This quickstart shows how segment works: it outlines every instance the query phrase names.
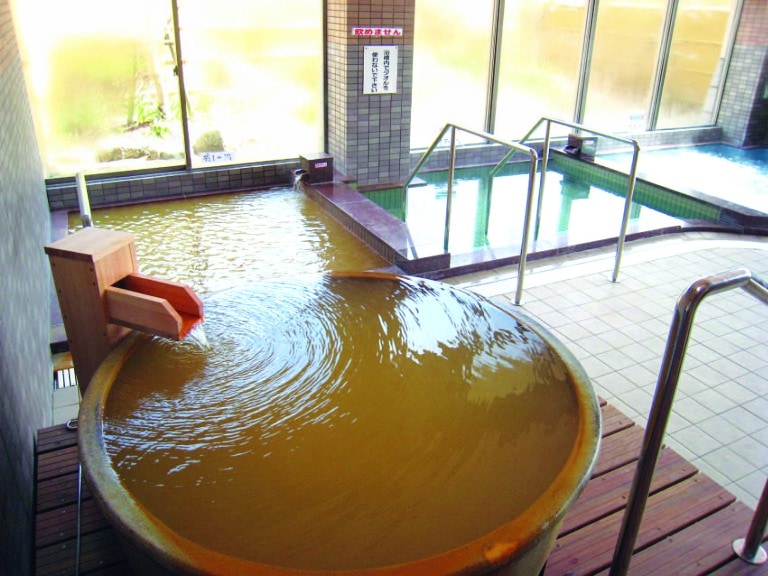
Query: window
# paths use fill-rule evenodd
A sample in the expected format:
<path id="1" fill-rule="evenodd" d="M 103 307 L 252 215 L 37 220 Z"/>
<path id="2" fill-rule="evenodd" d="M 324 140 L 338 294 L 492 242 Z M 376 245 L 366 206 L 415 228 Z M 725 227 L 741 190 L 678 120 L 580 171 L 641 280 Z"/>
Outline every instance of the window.
<path id="1" fill-rule="evenodd" d="M 305 152 L 323 150 L 323 72 L 322 2 L 315 0 L 284 0 L 280 2 L 255 2 L 248 0 L 218 0 L 215 4 L 190 0 L 178 0 L 191 142 L 194 167 L 215 163 L 246 162 L 294 158 Z"/>
<path id="2" fill-rule="evenodd" d="M 589 77 L 584 124 L 616 132 L 625 132 L 644 128 L 650 106 L 660 43 L 666 11 L 666 2 L 662 0 L 602 0 L 599 5 L 594 45 Z"/>
<path id="3" fill-rule="evenodd" d="M 723 77 L 723 68 L 727 47 L 727 36 L 735 7 L 732 0 L 680 0 L 675 23 L 662 96 L 657 128 L 673 128 L 713 124 L 716 100 Z"/>
<path id="4" fill-rule="evenodd" d="M 427 147 L 432 143 L 446 123 L 452 123 L 475 130 L 483 130 L 484 126 L 493 0 L 420 0 L 416 2 L 411 137 L 412 148 Z"/>
<path id="5" fill-rule="evenodd" d="M 586 2 L 566 0 L 545 0 L 532 2 L 519 0 L 506 3 L 503 29 L 502 52 L 495 129 L 496 135 L 515 140 L 520 139 L 543 116 L 571 120 L 574 112 L 583 40 Z"/>
<path id="6" fill-rule="evenodd" d="M 73 0 L 66 2 L 44 2 L 40 0 L 25 0 L 16 2 L 14 15 L 44 164 L 49 177 L 72 175 L 78 171 L 97 172 L 184 163 L 183 143 L 178 122 L 178 85 L 165 38 L 170 18 L 170 3 L 142 0 L 118 4 L 96 0 Z"/>
<path id="7" fill-rule="evenodd" d="M 96 0 L 72 0 L 64 3 L 41 0 L 16 0 L 14 14 L 36 126 L 47 177 L 71 176 L 78 172 L 114 172 L 186 164 L 174 26 L 171 1 L 143 0 L 118 4 Z M 323 110 L 322 3 L 315 0 L 286 0 L 280 3 L 225 0 L 209 3 L 178 0 L 183 68 L 193 167 L 215 163 L 239 163 L 297 157 L 301 152 L 323 149 Z"/>

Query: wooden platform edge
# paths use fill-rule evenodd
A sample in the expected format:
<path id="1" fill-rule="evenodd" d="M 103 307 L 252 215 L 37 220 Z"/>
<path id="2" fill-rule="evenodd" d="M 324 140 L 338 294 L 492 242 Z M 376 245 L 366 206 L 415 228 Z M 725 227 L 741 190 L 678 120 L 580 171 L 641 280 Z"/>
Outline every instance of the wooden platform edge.
<path id="1" fill-rule="evenodd" d="M 631 576 L 686 574 L 692 576 L 768 576 L 768 565 L 752 566 L 737 558 L 730 548 L 731 541 L 746 534 L 753 511 L 670 448 L 665 448 L 659 459 L 637 545 L 630 567 Z M 581 495 L 566 517 L 546 567 L 546 576 L 582 576 L 607 575 L 638 459 L 644 430 L 619 411 L 603 401 L 600 406 L 604 419 L 602 446 L 594 472 Z M 40 430 L 35 445 L 35 506 L 34 575 L 39 576 L 67 576 L 75 574 L 77 478 L 77 433 L 60 425 Z M 96 576 L 121 576 L 132 574 L 113 531 L 84 485 L 81 518 L 81 574 Z"/>

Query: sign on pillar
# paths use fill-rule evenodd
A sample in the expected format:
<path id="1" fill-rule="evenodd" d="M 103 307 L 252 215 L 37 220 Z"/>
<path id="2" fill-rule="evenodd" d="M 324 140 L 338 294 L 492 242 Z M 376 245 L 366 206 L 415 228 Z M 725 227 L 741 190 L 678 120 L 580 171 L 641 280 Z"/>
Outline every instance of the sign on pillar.
<path id="1" fill-rule="evenodd" d="M 397 92 L 398 50 L 398 46 L 364 46 L 364 86 L 363 93 L 367 95 L 386 94 L 392 94 Z"/>

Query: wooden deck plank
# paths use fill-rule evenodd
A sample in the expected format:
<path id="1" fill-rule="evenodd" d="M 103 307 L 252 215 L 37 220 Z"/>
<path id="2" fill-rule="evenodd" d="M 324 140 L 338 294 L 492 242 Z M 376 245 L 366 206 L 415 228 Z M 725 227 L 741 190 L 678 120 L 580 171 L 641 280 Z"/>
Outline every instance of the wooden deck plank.
<path id="1" fill-rule="evenodd" d="M 681 574 L 688 573 L 707 574 L 737 557 L 731 548 L 733 540 L 740 537 L 749 525 L 753 512 L 741 503 L 735 503 L 668 537 L 652 546 L 634 554 L 630 566 L 632 576 L 653 576 L 661 574 Z"/>
<path id="2" fill-rule="evenodd" d="M 754 565 L 747 563 L 740 559 L 736 558 L 725 565 L 712 572 L 710 576 L 766 576 L 768 573 L 768 564 Z M 766 545 L 764 540 L 764 549 Z"/>
<path id="3" fill-rule="evenodd" d="M 77 434 L 76 430 L 67 429 L 65 424 L 60 425 L 40 430 L 38 433 L 35 449 L 37 454 L 53 451 L 63 447 L 77 445 Z"/>
<path id="4" fill-rule="evenodd" d="M 74 503 L 77 499 L 78 476 L 77 472 L 55 477 L 38 483 L 37 488 L 37 498 L 36 512 L 41 512 Z M 82 486 L 82 499 L 90 498 L 90 492 L 86 482 Z"/>
<path id="5" fill-rule="evenodd" d="M 36 542 L 38 547 L 44 547 L 76 537 L 77 521 L 77 507 L 76 502 L 71 505 L 58 508 L 37 515 L 36 526 Z M 82 502 L 81 509 L 81 533 L 88 533 L 109 527 L 109 524 L 94 499 L 87 499 Z"/>
<path id="6" fill-rule="evenodd" d="M 614 441 L 609 441 L 614 435 L 610 435 L 603 438 L 602 444 L 592 476 L 594 478 L 636 461 L 638 457 L 642 444 L 644 434 L 642 428 L 634 426 L 618 432 L 619 438 Z"/>
<path id="7" fill-rule="evenodd" d="M 636 425 L 633 421 L 611 405 L 605 405 L 601 407 L 602 423 L 603 428 L 602 433 L 603 437 L 609 436 L 616 433 Z"/>
<path id="8" fill-rule="evenodd" d="M 722 576 L 768 576 L 768 565 L 755 567 L 738 560 L 730 550 L 730 541 L 745 534 L 752 512 L 742 504 L 734 503 L 734 497 L 672 450 L 665 448 L 659 459 L 630 571 L 631 576 L 679 574 Z M 547 565 L 546 574 L 552 576 L 591 576 L 605 572 L 609 567 L 645 431 L 616 409 L 600 400 L 604 433 L 600 453 L 591 479 L 567 516 Z M 37 465 L 36 574 L 41 576 L 74 574 L 78 458 L 76 433 L 60 426 L 39 431 L 36 447 Z M 81 574 L 97 576 L 121 576 L 131 574 L 115 534 L 91 497 L 87 485 L 83 483 Z"/>
<path id="9" fill-rule="evenodd" d="M 591 479 L 566 517 L 561 528 L 560 536 L 563 536 L 590 523 L 623 509 L 626 505 L 636 468 L 636 461 Z M 671 449 L 664 449 L 660 455 L 649 493 L 654 494 L 696 474 L 696 468 Z M 619 441 L 621 437 L 617 435 L 613 441 Z M 609 437 L 604 442 L 608 443 L 612 441 Z"/>
<path id="10" fill-rule="evenodd" d="M 676 533 L 699 520 L 731 504 L 735 498 L 709 478 L 700 474 L 653 495 L 649 498 L 635 548 L 641 549 L 661 540 L 667 536 Z M 546 575 L 551 576 L 561 576 L 568 573 L 574 576 L 591 575 L 609 567 L 623 516 L 623 510 L 589 524 L 585 528 L 558 538 L 547 564 Z"/>
<path id="11" fill-rule="evenodd" d="M 67 446 L 55 451 L 43 453 L 38 456 L 37 465 L 37 480 L 40 481 L 71 473 L 77 473 L 79 461 L 78 446 L 73 446 Z"/>
<path id="12" fill-rule="evenodd" d="M 81 539 L 80 574 L 98 574 L 100 570 L 110 567 L 123 566 L 126 574 L 130 574 L 125 559 L 114 531 L 110 529 L 82 535 Z M 67 576 L 75 574 L 76 554 L 76 541 L 74 538 L 53 545 L 40 548 L 36 551 L 36 576 Z"/>

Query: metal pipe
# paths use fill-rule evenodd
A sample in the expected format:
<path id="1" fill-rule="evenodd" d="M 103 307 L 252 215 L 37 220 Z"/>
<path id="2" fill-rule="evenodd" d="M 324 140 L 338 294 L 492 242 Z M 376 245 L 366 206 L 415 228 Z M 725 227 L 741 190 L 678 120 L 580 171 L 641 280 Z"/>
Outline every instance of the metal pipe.
<path id="1" fill-rule="evenodd" d="M 530 154 L 529 181 L 526 202 L 525 217 L 520 258 L 518 268 L 517 284 L 515 298 L 515 304 L 520 306 L 522 298 L 530 232 L 534 190 L 534 185 L 538 162 L 538 156 L 535 150 L 530 149 Z"/>
<path id="2" fill-rule="evenodd" d="M 83 227 L 93 227 L 91 210 L 85 177 L 84 173 L 78 172 L 76 175 L 76 188 L 80 215 Z"/>
<path id="3" fill-rule="evenodd" d="M 734 541 L 732 546 L 735 553 L 743 560 L 751 564 L 764 564 L 768 559 L 768 554 L 761 544 L 768 527 L 768 479 L 763 490 L 756 510 L 745 539 L 738 539 Z"/>
<path id="4" fill-rule="evenodd" d="M 431 155 L 434 150 L 439 144 L 446 132 L 451 128 L 452 124 L 446 124 L 439 134 L 422 156 L 407 178 L 402 188 L 403 200 L 404 206 L 407 206 L 407 191 L 410 184 Z"/>
<path id="5" fill-rule="evenodd" d="M 610 569 L 609 576 L 626 576 L 629 566 L 650 490 L 650 485 L 663 440 L 681 370 L 694 316 L 699 304 L 707 295 L 739 287 L 743 288 L 768 304 L 768 292 L 765 281 L 755 278 L 747 269 L 739 268 L 698 280 L 690 285 L 677 301 L 669 333 L 641 452 Z"/>
<path id="6" fill-rule="evenodd" d="M 543 199 L 545 188 L 546 176 L 548 165 L 550 144 L 551 142 L 551 121 L 547 120 L 545 135 L 544 145 L 541 163 L 539 190 L 536 213 L 536 223 L 534 237 L 538 239 L 541 218 Z"/>
<path id="7" fill-rule="evenodd" d="M 453 185 L 455 173 L 456 141 L 456 128 L 454 125 L 451 130 L 449 163 L 447 189 L 444 235 L 444 251 L 447 253 L 449 249 L 450 223 L 451 219 L 453 192 Z"/>
<path id="8" fill-rule="evenodd" d="M 640 148 L 638 141 L 632 141 L 633 147 L 633 156 L 623 214 L 617 245 L 614 268 L 611 281 L 616 282 L 618 278 L 624 248 L 626 233 L 628 225 L 635 186 L 636 184 L 638 159 Z"/>

